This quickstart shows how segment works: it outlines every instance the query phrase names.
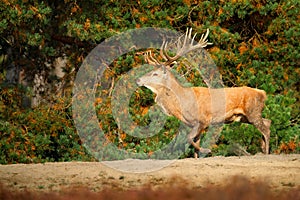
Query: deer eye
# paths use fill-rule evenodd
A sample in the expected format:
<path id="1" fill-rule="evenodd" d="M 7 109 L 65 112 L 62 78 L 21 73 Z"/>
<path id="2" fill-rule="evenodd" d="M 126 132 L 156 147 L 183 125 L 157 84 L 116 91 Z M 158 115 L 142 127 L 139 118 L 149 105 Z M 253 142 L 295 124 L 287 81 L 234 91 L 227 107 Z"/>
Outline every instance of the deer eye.
<path id="1" fill-rule="evenodd" d="M 153 73 L 152 76 L 158 76 L 158 74 L 157 73 Z"/>

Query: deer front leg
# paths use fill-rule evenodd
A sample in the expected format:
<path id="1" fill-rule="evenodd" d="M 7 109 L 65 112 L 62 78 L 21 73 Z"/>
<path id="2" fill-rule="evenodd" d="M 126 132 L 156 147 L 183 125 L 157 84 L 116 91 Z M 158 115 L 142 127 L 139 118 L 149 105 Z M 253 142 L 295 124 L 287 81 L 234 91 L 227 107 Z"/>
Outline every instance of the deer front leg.
<path id="1" fill-rule="evenodd" d="M 195 152 L 194 157 L 197 158 L 199 153 L 207 154 L 211 152 L 211 150 L 210 149 L 202 148 L 200 146 L 200 135 L 202 128 L 200 123 L 197 123 L 192 129 L 190 133 L 188 135 L 188 142 L 195 148 Z M 196 137 L 196 143 L 194 140 Z"/>

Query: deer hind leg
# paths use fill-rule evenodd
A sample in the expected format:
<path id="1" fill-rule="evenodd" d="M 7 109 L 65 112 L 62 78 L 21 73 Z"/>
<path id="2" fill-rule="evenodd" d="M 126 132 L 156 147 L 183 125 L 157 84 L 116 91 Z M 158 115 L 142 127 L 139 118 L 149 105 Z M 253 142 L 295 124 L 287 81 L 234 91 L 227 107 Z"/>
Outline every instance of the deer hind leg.
<path id="1" fill-rule="evenodd" d="M 270 130 L 271 120 L 262 118 L 260 118 L 260 119 L 253 122 L 251 122 L 262 134 L 264 136 L 261 147 L 262 147 L 262 151 L 266 154 L 269 154 L 269 148 L 270 134 Z"/>
<path id="2" fill-rule="evenodd" d="M 265 149 L 264 153 L 267 154 L 269 154 L 269 150 L 270 146 L 269 148 L 270 136 L 270 132 L 271 120 L 267 119 L 263 119 L 265 118 L 261 119 L 263 120 L 263 123 L 266 128 L 266 131 L 265 129 L 263 133 L 264 137 L 264 140 L 262 144 L 262 149 Z"/>
<path id="3" fill-rule="evenodd" d="M 194 157 L 197 158 L 199 153 L 207 154 L 211 152 L 211 150 L 210 149 L 202 148 L 200 146 L 200 135 L 202 128 L 200 124 L 201 123 L 197 123 L 192 129 L 192 130 L 188 135 L 188 142 L 195 148 L 195 152 Z"/>

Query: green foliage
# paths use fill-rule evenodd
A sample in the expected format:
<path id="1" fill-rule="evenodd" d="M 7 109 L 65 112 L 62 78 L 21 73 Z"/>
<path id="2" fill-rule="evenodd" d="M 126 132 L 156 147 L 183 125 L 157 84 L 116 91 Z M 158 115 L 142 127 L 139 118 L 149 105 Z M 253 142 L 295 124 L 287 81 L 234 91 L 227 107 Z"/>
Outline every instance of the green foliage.
<path id="1" fill-rule="evenodd" d="M 59 100 L 54 104 L 50 106 L 42 105 L 40 107 L 33 109 L 22 109 L 21 98 L 23 93 L 22 88 L 8 88 L 6 87 L 0 91 L 0 103 L 2 112 L 0 114 L 0 164 L 15 163 L 27 163 L 36 162 L 59 161 L 84 160 L 93 160 L 87 153 L 85 149 L 81 146 L 81 142 L 70 119 L 69 101 Z"/>

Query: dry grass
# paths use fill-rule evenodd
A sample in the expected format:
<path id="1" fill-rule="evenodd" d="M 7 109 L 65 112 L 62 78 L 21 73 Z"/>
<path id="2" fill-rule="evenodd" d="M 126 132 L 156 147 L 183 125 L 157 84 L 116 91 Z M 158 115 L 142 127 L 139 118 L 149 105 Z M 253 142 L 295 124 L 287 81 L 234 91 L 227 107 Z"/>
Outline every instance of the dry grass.
<path id="1" fill-rule="evenodd" d="M 75 199 L 73 200 L 90 199 L 100 199 L 98 200 L 107 199 L 133 200 L 144 199 L 142 200 L 153 199 L 157 200 L 164 199 L 180 200 L 189 199 L 194 199 L 217 200 L 221 199 L 226 200 L 232 200 L 236 199 L 243 200 L 259 200 L 296 199 L 300 199 L 300 188 L 292 190 L 275 192 L 271 190 L 267 184 L 257 182 L 252 184 L 248 179 L 241 177 L 234 177 L 226 186 L 209 186 L 202 188 L 193 189 L 184 183 L 181 185 L 167 185 L 163 188 L 154 188 L 149 185 L 144 186 L 142 189 L 132 189 L 128 190 L 112 189 L 105 189 L 99 192 L 93 192 L 85 188 L 80 188 L 66 189 L 59 192 L 45 192 L 23 191 L 12 191 L 1 185 L 0 188 L 0 199 L 11 200 L 25 200 L 23 199 L 40 200 L 53 199 L 62 200 Z"/>

